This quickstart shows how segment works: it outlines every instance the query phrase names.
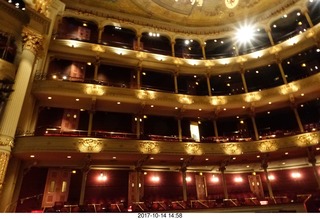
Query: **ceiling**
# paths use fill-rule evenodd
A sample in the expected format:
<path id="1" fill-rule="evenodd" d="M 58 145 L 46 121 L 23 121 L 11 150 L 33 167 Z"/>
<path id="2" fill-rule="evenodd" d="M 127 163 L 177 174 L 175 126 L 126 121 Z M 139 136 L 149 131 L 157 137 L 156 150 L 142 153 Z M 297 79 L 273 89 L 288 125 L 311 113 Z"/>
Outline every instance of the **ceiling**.
<path id="1" fill-rule="evenodd" d="M 66 8 L 79 8 L 84 9 L 84 5 L 87 11 L 93 8 L 97 8 L 98 10 L 106 10 L 109 12 L 122 13 L 122 16 L 131 16 L 163 22 L 188 27 L 206 27 L 221 26 L 235 23 L 241 20 L 246 20 L 250 17 L 250 20 L 260 20 L 280 8 L 282 9 L 296 1 L 288 0 L 239 0 L 237 5 L 233 8 L 228 8 L 225 2 L 238 2 L 231 0 L 196 0 L 194 4 L 190 4 L 195 0 L 77 0 L 61 0 L 66 3 Z"/>

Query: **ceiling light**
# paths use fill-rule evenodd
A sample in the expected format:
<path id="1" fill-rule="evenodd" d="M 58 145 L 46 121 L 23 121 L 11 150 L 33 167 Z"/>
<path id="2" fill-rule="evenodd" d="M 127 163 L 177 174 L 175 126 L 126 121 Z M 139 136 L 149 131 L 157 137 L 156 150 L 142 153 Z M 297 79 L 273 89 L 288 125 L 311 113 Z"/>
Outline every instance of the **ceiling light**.
<path id="1" fill-rule="evenodd" d="M 255 31 L 253 30 L 256 29 L 252 26 L 244 26 L 240 27 L 237 31 L 236 36 L 237 43 L 238 42 L 241 44 L 247 43 L 254 39 L 255 34 L 254 36 Z"/>

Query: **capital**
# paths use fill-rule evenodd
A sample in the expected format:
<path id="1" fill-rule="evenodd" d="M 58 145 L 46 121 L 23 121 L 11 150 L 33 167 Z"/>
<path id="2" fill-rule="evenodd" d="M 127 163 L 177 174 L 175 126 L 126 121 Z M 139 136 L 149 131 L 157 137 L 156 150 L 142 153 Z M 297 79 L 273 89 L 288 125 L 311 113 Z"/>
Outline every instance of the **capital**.
<path id="1" fill-rule="evenodd" d="M 8 147 L 13 148 L 14 144 L 14 140 L 13 137 L 6 136 L 2 135 L 0 135 L 0 148 L 3 147 Z"/>
<path id="2" fill-rule="evenodd" d="M 35 54 L 35 55 L 42 51 L 43 47 L 43 36 L 36 32 L 26 28 L 22 30 L 23 48 L 29 50 Z"/>

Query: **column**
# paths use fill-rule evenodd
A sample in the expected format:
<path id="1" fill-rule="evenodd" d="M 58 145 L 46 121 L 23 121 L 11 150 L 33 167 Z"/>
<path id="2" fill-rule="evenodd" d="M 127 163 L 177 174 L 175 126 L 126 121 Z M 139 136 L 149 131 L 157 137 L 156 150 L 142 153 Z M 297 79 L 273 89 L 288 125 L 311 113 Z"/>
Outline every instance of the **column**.
<path id="1" fill-rule="evenodd" d="M 21 166 L 21 162 L 22 161 L 17 158 L 11 158 L 9 163 L 7 167 L 6 180 L 4 185 L 3 186 L 3 190 L 0 197 L 1 197 L 0 202 L 0 212 L 14 212 L 17 204 L 18 198 L 17 194 L 19 194 L 21 186 L 23 176 L 23 172 Z M 15 194 L 15 199 L 13 198 L 14 196 Z"/>
<path id="2" fill-rule="evenodd" d="M 140 139 L 141 131 L 141 124 L 140 123 L 142 122 L 142 118 L 140 116 L 136 116 L 135 118 L 136 124 L 136 133 L 137 139 Z"/>
<path id="3" fill-rule="evenodd" d="M 101 44 L 102 42 L 102 35 L 104 31 L 104 26 L 99 26 L 98 29 L 98 43 Z"/>
<path id="4" fill-rule="evenodd" d="M 225 172 L 226 168 L 223 164 L 219 169 L 220 173 L 221 171 L 222 181 L 224 194 L 224 198 L 227 199 L 229 199 L 228 194 L 226 180 L 224 172 Z"/>
<path id="5" fill-rule="evenodd" d="M 84 169 L 83 171 L 82 169 L 82 175 L 81 188 L 80 192 L 79 205 L 84 205 L 85 192 L 87 179 L 87 175 L 89 171 L 88 169 Z"/>
<path id="6" fill-rule="evenodd" d="M 281 74 L 284 84 L 288 84 L 285 74 L 285 73 L 282 66 L 281 61 L 278 57 L 277 59 L 277 63 L 280 70 Z"/>
<path id="7" fill-rule="evenodd" d="M 137 89 L 141 89 L 141 67 L 138 67 L 137 70 Z"/>
<path id="8" fill-rule="evenodd" d="M 201 47 L 202 51 L 203 59 L 206 59 L 206 55 L 205 48 L 206 45 L 205 42 L 203 43 L 201 43 Z"/>
<path id="9" fill-rule="evenodd" d="M 250 109 L 250 117 L 253 125 L 255 140 L 259 141 L 257 140 L 259 140 L 259 135 L 255 119 L 255 110 L 253 106 L 251 104 Z"/>
<path id="10" fill-rule="evenodd" d="M 94 113 L 91 109 L 89 112 L 89 120 L 88 129 L 87 136 L 91 136 L 92 134 L 92 130 L 93 116 Z"/>
<path id="11" fill-rule="evenodd" d="M 209 96 L 212 96 L 211 86 L 210 79 L 210 75 L 208 72 L 206 75 L 207 84 L 208 92 Z"/>
<path id="12" fill-rule="evenodd" d="M 96 58 L 96 62 L 94 64 L 94 76 L 93 80 L 96 81 L 98 81 L 98 74 L 100 63 L 100 57 L 97 56 Z"/>
<path id="13" fill-rule="evenodd" d="M 219 137 L 217 125 L 217 121 L 215 117 L 213 120 L 214 132 L 215 137 Z"/>
<path id="14" fill-rule="evenodd" d="M 139 35 L 138 33 L 136 37 L 137 39 L 137 46 L 136 50 L 139 51 L 141 50 L 141 39 L 142 35 L 140 32 Z"/>
<path id="15" fill-rule="evenodd" d="M 182 178 L 183 194 L 183 201 L 187 201 L 187 188 L 186 173 L 186 169 L 183 169 L 181 170 Z"/>
<path id="16" fill-rule="evenodd" d="M 92 134 L 93 118 L 95 112 L 96 106 L 96 97 L 93 97 L 92 99 L 91 108 L 88 112 L 89 114 L 88 129 L 87 136 L 91 136 Z"/>
<path id="17" fill-rule="evenodd" d="M 175 92 L 177 95 L 178 91 L 178 72 L 177 70 L 174 74 L 174 80 Z"/>
<path id="18" fill-rule="evenodd" d="M 269 26 L 265 28 L 265 30 L 269 38 L 271 45 L 274 46 L 275 44 L 271 33 L 271 29 Z"/>
<path id="19" fill-rule="evenodd" d="M 274 197 L 272 188 L 269 178 L 267 169 L 268 167 L 267 161 L 265 160 L 263 160 L 261 166 L 263 169 L 265 174 L 267 186 L 270 199 L 274 200 Z"/>
<path id="20" fill-rule="evenodd" d="M 178 124 L 178 136 L 179 134 L 178 138 L 179 136 L 179 141 L 182 142 L 182 129 L 181 124 L 181 120 L 180 116 L 177 120 Z"/>
<path id="21" fill-rule="evenodd" d="M 172 56 L 173 57 L 175 57 L 175 41 L 176 40 L 172 41 L 171 42 Z"/>
<path id="22" fill-rule="evenodd" d="M 320 190 L 320 178 L 317 168 L 316 163 L 317 161 L 312 147 L 308 147 L 307 149 L 308 155 L 308 161 L 312 166 L 315 178 L 317 182 L 318 186 L 318 190 Z"/>
<path id="23" fill-rule="evenodd" d="M 314 25 L 309 15 L 307 7 L 306 7 L 302 9 L 303 13 L 307 20 L 310 27 L 310 28 L 314 27 Z"/>
<path id="24" fill-rule="evenodd" d="M 242 82 L 244 87 L 245 93 L 248 93 L 248 90 L 245 77 L 245 71 L 243 67 L 242 66 L 240 71 Z"/>
<path id="25" fill-rule="evenodd" d="M 0 146 L 1 159 L 0 180 L 0 194 L 1 192 L 1 188 L 3 183 L 10 152 L 13 145 L 14 138 L 22 108 L 27 90 L 34 65 L 36 59 L 36 55 L 42 48 L 42 41 L 43 37 L 39 34 L 26 28 L 25 28 L 22 35 L 23 41 L 23 50 L 21 55 L 21 59 L 18 67 L 15 80 L 15 84 L 13 86 L 14 91 L 11 95 L 6 107 L 1 121 L 0 122 L 0 139 L 2 139 Z"/>

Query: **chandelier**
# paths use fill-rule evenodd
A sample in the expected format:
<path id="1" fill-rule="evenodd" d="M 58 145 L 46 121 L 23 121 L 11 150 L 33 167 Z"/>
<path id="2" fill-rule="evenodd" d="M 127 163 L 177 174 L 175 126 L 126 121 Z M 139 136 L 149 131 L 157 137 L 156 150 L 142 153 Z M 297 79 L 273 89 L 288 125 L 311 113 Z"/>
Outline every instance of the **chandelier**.
<path id="1" fill-rule="evenodd" d="M 191 3 L 189 4 L 194 5 L 200 7 L 203 5 L 203 0 L 175 0 L 175 2 L 187 3 Z"/>

